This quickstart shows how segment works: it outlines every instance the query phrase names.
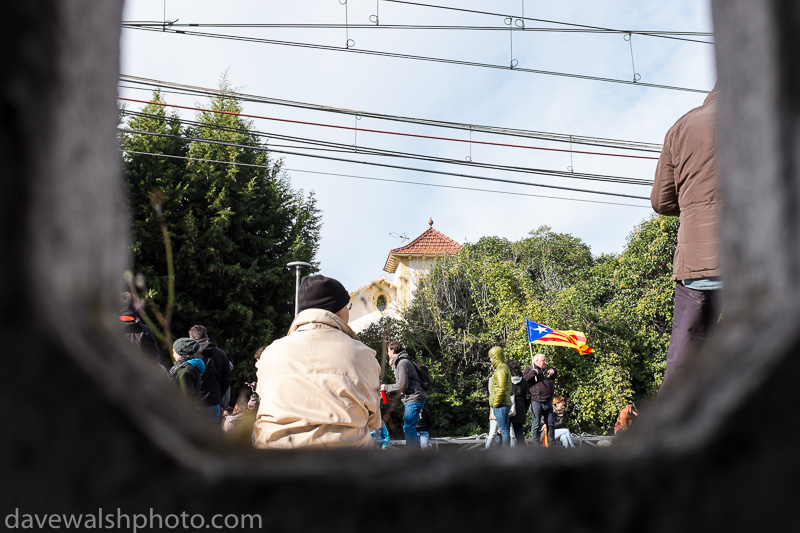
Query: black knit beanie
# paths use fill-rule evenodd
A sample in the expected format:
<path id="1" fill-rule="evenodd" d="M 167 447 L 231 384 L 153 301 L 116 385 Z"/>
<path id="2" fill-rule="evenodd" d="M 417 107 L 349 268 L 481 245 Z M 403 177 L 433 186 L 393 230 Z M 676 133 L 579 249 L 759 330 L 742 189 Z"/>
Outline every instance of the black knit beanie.
<path id="1" fill-rule="evenodd" d="M 311 275 L 303 278 L 299 287 L 298 308 L 300 312 L 307 309 L 312 308 L 322 309 L 335 313 L 347 305 L 350 299 L 349 294 L 342 284 L 337 280 L 320 275 Z"/>

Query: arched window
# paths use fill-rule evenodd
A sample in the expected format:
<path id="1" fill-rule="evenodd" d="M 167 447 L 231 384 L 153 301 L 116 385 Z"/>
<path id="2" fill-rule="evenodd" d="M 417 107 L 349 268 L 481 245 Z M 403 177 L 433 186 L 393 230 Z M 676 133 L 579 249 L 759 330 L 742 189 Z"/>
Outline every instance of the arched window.
<path id="1" fill-rule="evenodd" d="M 377 299 L 376 300 L 376 306 L 378 310 L 382 312 L 386 309 L 387 305 L 387 300 L 385 296 L 386 295 L 379 295 Z"/>

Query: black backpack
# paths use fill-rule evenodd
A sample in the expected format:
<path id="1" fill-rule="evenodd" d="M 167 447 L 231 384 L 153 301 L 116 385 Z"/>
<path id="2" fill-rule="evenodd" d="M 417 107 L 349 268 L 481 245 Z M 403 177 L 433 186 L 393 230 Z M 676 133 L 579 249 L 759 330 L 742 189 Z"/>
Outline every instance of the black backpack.
<path id="1" fill-rule="evenodd" d="M 427 366 L 419 364 L 415 361 L 411 360 L 411 362 L 415 369 L 417 374 L 417 380 L 420 384 L 424 391 L 428 391 L 430 387 L 431 383 L 431 378 L 430 373 Z"/>

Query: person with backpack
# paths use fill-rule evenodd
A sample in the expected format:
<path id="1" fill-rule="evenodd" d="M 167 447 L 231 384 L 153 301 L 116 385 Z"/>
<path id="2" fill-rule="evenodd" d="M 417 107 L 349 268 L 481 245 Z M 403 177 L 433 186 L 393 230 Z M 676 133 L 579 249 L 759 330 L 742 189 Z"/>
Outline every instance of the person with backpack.
<path id="1" fill-rule="evenodd" d="M 173 358 L 175 362 L 169 372 L 170 378 L 178 383 L 183 393 L 190 399 L 194 401 L 199 401 L 202 399 L 201 386 L 202 376 L 205 371 L 205 365 L 202 359 L 196 356 L 200 346 L 197 341 L 189 338 L 179 338 L 173 344 Z"/>
<path id="2" fill-rule="evenodd" d="M 227 355 L 217 344 L 215 339 L 210 338 L 205 327 L 201 325 L 196 325 L 189 329 L 189 337 L 199 343 L 200 356 L 206 364 L 207 370 L 203 375 L 201 386 L 208 416 L 213 423 L 221 426 L 222 417 L 221 412 L 223 398 L 231 382 L 231 366 Z"/>
<path id="3" fill-rule="evenodd" d="M 404 414 L 403 429 L 406 439 L 406 446 L 421 447 L 416 427 L 419 421 L 420 413 L 427 399 L 427 395 L 423 384 L 426 380 L 421 376 L 421 372 L 413 362 L 399 341 L 391 341 L 388 346 L 389 361 L 395 373 L 396 382 L 390 385 L 382 384 L 380 389 L 387 392 L 401 391 L 401 400 L 404 405 Z"/>

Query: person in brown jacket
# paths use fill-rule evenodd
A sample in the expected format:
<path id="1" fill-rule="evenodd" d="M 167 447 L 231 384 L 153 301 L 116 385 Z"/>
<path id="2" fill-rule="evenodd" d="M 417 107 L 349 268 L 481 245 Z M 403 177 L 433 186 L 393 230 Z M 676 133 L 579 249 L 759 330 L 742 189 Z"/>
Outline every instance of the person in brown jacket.
<path id="1" fill-rule="evenodd" d="M 639 406 L 638 402 L 633 402 L 622 409 L 615 424 L 614 431 L 614 435 L 618 435 L 620 432 L 625 431 L 630 427 L 639 414 Z"/>
<path id="2" fill-rule="evenodd" d="M 651 196 L 652 208 L 659 214 L 680 217 L 677 247 L 674 258 L 673 278 L 676 282 L 673 325 L 667 357 L 667 368 L 661 390 L 674 386 L 695 352 L 713 328 L 718 318 L 717 306 L 722 282 L 719 261 L 718 223 L 720 203 L 715 152 L 717 91 L 715 86 L 701 107 L 693 109 L 679 119 L 667 133 L 656 171 Z"/>

